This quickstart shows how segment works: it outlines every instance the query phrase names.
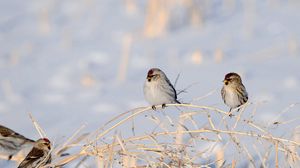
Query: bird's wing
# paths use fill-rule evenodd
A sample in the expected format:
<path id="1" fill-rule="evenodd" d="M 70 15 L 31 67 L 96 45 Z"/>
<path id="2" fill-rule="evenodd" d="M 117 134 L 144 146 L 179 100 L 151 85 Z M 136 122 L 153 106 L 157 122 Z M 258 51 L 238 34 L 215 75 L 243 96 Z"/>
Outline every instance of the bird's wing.
<path id="1" fill-rule="evenodd" d="M 29 139 L 18 133 L 4 126 L 0 125 L 0 134 L 4 137 L 10 137 L 22 139 L 27 140 L 33 142 L 34 142 L 33 140 Z"/>
<path id="2" fill-rule="evenodd" d="M 240 87 L 237 87 L 238 97 L 239 95 L 239 101 L 240 99 L 242 104 L 243 104 L 247 102 L 248 100 L 248 94 L 246 90 L 246 89 L 242 83 Z"/>
<path id="3" fill-rule="evenodd" d="M 225 104 L 226 104 L 226 98 L 225 100 L 226 94 L 224 86 L 221 90 L 221 95 Z"/>
<path id="4" fill-rule="evenodd" d="M 1 125 L 0 126 L 0 133 L 3 137 L 7 137 L 12 135 L 12 134 L 15 132 L 10 129 Z"/>
<path id="5" fill-rule="evenodd" d="M 178 102 L 180 105 L 180 103 L 177 99 L 177 95 L 176 91 L 174 87 L 168 78 L 166 78 L 166 82 L 168 86 L 172 89 L 172 94 L 175 94 L 173 95 L 177 104 Z"/>
<path id="6" fill-rule="evenodd" d="M 42 150 L 35 148 L 33 148 L 26 157 L 20 164 L 18 168 L 24 168 L 31 164 L 32 162 L 36 161 L 36 160 L 44 155 L 44 152 Z"/>

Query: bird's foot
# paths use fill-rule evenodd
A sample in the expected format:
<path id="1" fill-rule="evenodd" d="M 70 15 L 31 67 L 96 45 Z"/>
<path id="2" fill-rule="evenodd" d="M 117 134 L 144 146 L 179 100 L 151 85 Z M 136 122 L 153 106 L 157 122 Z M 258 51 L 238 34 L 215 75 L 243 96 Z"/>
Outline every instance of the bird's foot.
<path id="1" fill-rule="evenodd" d="M 231 107 L 228 113 L 228 114 L 231 119 L 233 115 L 234 116 L 232 113 L 232 109 Z"/>
<path id="2" fill-rule="evenodd" d="M 162 104 L 162 105 L 163 110 L 166 106 L 167 108 L 166 104 Z"/>
<path id="3" fill-rule="evenodd" d="M 152 108 L 155 112 L 156 109 L 156 106 L 154 105 L 153 104 Z"/>

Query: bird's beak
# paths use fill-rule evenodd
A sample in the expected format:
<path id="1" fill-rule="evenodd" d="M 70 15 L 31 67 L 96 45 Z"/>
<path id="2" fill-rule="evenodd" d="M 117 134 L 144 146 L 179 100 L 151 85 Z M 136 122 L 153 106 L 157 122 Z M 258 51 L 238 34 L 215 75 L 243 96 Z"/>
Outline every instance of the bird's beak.
<path id="1" fill-rule="evenodd" d="M 148 75 L 147 77 L 147 81 L 150 82 L 153 76 L 154 75 Z"/>
<path id="2" fill-rule="evenodd" d="M 47 147 L 50 151 L 51 149 L 51 147 L 49 143 L 47 146 Z"/>
<path id="3" fill-rule="evenodd" d="M 228 80 L 224 79 L 223 82 L 225 85 L 228 85 Z"/>

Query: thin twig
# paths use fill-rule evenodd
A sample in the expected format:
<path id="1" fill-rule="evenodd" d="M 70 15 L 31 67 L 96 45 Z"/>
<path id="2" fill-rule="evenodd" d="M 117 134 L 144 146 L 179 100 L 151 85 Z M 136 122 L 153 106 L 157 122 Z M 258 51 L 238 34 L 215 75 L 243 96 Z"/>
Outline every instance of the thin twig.
<path id="1" fill-rule="evenodd" d="M 46 134 L 37 122 L 34 118 L 32 114 L 30 112 L 28 113 L 31 120 L 35 128 L 39 134 L 41 138 L 47 137 L 47 135 Z"/>

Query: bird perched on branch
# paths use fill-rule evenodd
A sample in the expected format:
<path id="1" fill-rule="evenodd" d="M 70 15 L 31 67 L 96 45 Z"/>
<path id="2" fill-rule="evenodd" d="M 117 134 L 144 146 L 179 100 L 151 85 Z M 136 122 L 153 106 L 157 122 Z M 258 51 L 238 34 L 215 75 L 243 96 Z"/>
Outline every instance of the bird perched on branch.
<path id="1" fill-rule="evenodd" d="M 224 83 L 223 87 L 221 91 L 222 98 L 225 104 L 230 107 L 230 116 L 232 116 L 233 115 L 231 113 L 232 109 L 237 108 L 244 104 L 248 101 L 248 94 L 244 85 L 243 85 L 241 77 L 236 73 L 232 72 L 227 74 L 226 74 L 224 79 L 223 82 Z"/>
<path id="2" fill-rule="evenodd" d="M 9 160 L 16 154 L 20 151 L 27 146 L 33 145 L 34 143 L 34 141 L 25 137 L 14 131 L 2 125 L 0 125 L 0 154 L 8 155 L 8 160 Z"/>
<path id="3" fill-rule="evenodd" d="M 166 107 L 166 104 L 171 103 L 176 103 L 180 104 L 180 103 L 177 99 L 177 95 L 176 91 L 171 83 L 163 71 L 157 68 L 153 68 L 148 71 L 145 83 L 144 84 L 144 95 L 146 100 L 152 105 L 152 109 L 154 110 L 156 109 L 155 105 L 162 105 L 162 108 Z"/>
<path id="4" fill-rule="evenodd" d="M 51 162 L 51 156 L 50 152 L 51 148 L 51 144 L 50 141 L 46 138 L 41 138 L 35 142 L 33 147 L 26 157 L 20 164 L 18 167 L 19 168 L 38 168 L 43 166 Z"/>

